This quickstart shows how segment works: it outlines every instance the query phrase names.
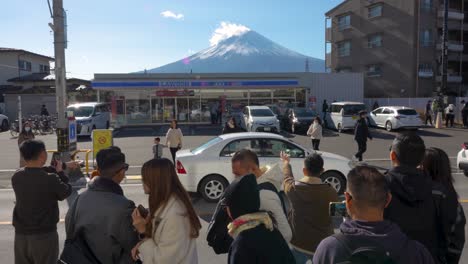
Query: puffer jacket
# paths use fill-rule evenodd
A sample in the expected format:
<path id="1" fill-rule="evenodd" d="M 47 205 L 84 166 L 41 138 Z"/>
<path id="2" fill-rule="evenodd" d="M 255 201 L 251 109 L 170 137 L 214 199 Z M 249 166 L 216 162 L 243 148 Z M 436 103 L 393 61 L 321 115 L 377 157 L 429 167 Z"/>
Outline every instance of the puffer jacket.
<path id="1" fill-rule="evenodd" d="M 292 240 L 292 230 L 288 222 L 287 217 L 284 212 L 281 200 L 276 193 L 268 190 L 260 190 L 260 210 L 267 211 L 271 212 L 277 223 L 278 229 L 288 243 Z M 274 164 L 262 167 L 263 175 L 257 179 L 257 183 L 260 184 L 266 182 L 273 184 L 280 193 L 283 179 L 283 174 L 278 162 Z"/>

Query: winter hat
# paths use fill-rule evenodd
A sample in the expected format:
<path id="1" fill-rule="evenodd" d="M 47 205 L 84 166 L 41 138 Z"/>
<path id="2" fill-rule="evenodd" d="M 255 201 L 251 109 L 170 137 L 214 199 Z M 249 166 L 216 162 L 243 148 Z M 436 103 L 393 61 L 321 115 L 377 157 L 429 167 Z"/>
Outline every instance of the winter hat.
<path id="1" fill-rule="evenodd" d="M 252 174 L 246 176 L 239 178 L 234 181 L 229 185 L 224 194 L 224 205 L 228 206 L 231 212 L 232 219 L 235 219 L 243 215 L 258 212 L 260 207 L 260 202 L 259 191 L 257 187 L 256 177 Z"/>

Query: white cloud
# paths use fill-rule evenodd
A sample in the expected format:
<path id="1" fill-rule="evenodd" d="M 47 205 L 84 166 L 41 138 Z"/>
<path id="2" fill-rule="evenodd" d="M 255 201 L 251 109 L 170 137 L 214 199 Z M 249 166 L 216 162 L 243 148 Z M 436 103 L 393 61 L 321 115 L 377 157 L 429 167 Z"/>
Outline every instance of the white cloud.
<path id="1" fill-rule="evenodd" d="M 172 18 L 178 20 L 183 20 L 184 16 L 184 15 L 180 13 L 178 14 L 174 13 L 173 11 L 167 10 L 168 11 L 161 12 L 161 15 L 166 18 Z"/>
<path id="2" fill-rule="evenodd" d="M 250 31 L 250 29 L 244 25 L 227 22 L 223 21 L 218 28 L 214 31 L 210 40 L 209 40 L 211 45 L 214 46 L 216 45 L 223 40 L 227 39 L 233 36 L 238 36 L 243 34 L 246 32 Z"/>

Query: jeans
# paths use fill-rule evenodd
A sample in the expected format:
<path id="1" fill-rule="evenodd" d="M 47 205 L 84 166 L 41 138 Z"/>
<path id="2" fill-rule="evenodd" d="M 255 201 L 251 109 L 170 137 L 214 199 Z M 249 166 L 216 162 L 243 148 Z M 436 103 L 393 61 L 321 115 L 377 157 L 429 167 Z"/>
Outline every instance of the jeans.
<path id="1" fill-rule="evenodd" d="M 449 123 L 450 123 L 450 127 L 453 127 L 454 123 L 454 121 L 455 115 L 453 114 L 447 114 L 446 117 L 446 127 L 449 127 Z"/>
<path id="2" fill-rule="evenodd" d="M 429 124 L 427 123 L 430 122 L 431 126 L 433 125 L 432 118 L 432 116 L 428 114 L 426 114 L 425 121 L 425 125 Z"/>
<path id="3" fill-rule="evenodd" d="M 320 139 L 312 139 L 312 142 L 313 150 L 319 151 Z"/>
<path id="4" fill-rule="evenodd" d="M 363 161 L 363 154 L 366 152 L 367 148 L 367 141 L 363 141 L 359 140 L 358 142 L 357 140 L 358 147 L 358 151 L 355 156 L 359 161 Z"/>
<path id="5" fill-rule="evenodd" d="M 294 248 L 292 248 L 291 251 L 296 260 L 296 264 L 306 264 L 312 263 L 313 255 L 310 255 L 299 251 Z"/>

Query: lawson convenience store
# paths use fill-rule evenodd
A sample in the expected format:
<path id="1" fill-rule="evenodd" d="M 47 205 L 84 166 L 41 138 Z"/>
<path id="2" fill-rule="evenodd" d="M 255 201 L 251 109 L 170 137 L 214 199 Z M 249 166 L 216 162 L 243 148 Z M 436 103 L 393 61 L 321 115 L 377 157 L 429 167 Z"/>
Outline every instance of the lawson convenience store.
<path id="1" fill-rule="evenodd" d="M 248 73 L 244 74 L 96 74 L 91 86 L 99 92 L 101 101 L 105 101 L 111 103 L 113 123 L 117 126 L 151 124 L 166 124 L 175 119 L 182 123 L 198 124 L 210 123 L 210 111 L 217 107 L 221 108 L 224 117 L 228 116 L 234 112 L 242 111 L 243 107 L 249 105 L 275 105 L 280 109 L 284 109 L 293 105 L 300 107 L 316 107 L 319 93 L 310 91 L 315 90 L 313 83 L 324 77 L 330 78 L 330 74 L 310 73 Z M 348 74 L 335 77 L 349 84 L 360 75 L 353 75 Z M 333 88 L 321 87 L 320 90 L 332 92 Z M 360 87 L 362 92 L 362 81 Z"/>

